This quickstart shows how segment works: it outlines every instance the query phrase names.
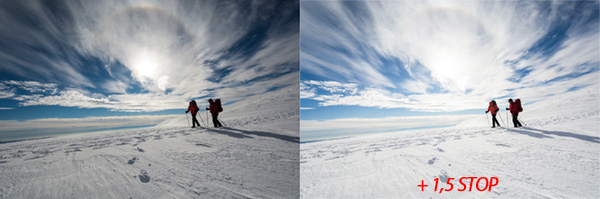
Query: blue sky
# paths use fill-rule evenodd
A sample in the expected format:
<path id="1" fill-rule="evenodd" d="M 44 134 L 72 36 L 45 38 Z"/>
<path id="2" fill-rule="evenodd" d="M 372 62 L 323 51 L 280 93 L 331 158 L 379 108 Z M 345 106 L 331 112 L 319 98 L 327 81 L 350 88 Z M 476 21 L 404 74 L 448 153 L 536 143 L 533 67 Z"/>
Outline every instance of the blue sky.
<path id="1" fill-rule="evenodd" d="M 299 6 L 297 2 L 228 1 L 26 1 L 0 1 L 0 106 L 0 141 L 20 137 L 41 136 L 52 133 L 152 125 L 175 115 L 182 115 L 190 99 L 198 100 L 200 106 L 207 106 L 206 99 L 211 98 L 221 98 L 226 105 L 250 96 L 298 84 L 299 67 Z"/>
<path id="2" fill-rule="evenodd" d="M 599 67 L 600 61 L 599 8 L 598 1 L 360 1 L 303 1 L 300 6 L 301 116 L 301 139 L 308 140 L 364 133 L 388 132 L 402 129 L 423 128 L 454 125 L 468 118 L 483 114 L 490 100 L 496 99 L 501 107 L 507 107 L 507 98 L 521 98 L 526 105 L 553 95 L 600 83 Z"/>

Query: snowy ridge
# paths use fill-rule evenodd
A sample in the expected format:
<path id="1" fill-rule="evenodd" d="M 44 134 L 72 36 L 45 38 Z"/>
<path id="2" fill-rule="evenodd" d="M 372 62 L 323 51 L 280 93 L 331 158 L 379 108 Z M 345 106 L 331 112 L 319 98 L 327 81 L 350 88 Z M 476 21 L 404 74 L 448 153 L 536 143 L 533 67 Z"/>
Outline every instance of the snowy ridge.
<path id="1" fill-rule="evenodd" d="M 552 96 L 545 100 L 526 107 L 532 111 L 523 112 L 519 117 L 523 119 L 526 124 L 533 127 L 547 127 L 556 130 L 576 131 L 594 135 L 598 133 L 598 128 L 600 124 L 600 95 L 599 97 L 600 86 L 595 85 L 565 94 Z M 563 124 L 571 123 L 567 125 Z"/>
<path id="2" fill-rule="evenodd" d="M 543 126 L 559 128 L 569 128 L 560 124 L 577 122 L 583 120 L 600 121 L 599 117 L 600 113 L 600 98 L 598 94 L 600 87 L 599 85 L 593 85 L 568 93 L 551 96 L 544 100 L 530 104 L 523 104 L 524 111 L 519 114 L 519 119 L 523 121 L 527 126 L 536 127 L 543 127 Z M 491 124 L 491 116 L 485 117 L 483 107 L 481 117 L 474 118 L 461 123 L 456 126 L 461 127 L 480 127 L 490 124 L 485 121 L 486 118 Z M 505 107 L 498 107 L 501 109 L 498 115 L 502 126 L 508 125 L 509 127 L 513 127 L 511 116 L 509 112 L 505 110 Z M 594 125 L 577 126 L 577 130 L 582 130 L 589 134 L 596 132 Z"/>
<path id="3" fill-rule="evenodd" d="M 250 97 L 242 101 L 229 105 L 223 107 L 224 111 L 219 115 L 219 119 L 224 122 L 227 126 L 235 128 L 242 128 L 252 130 L 276 131 L 284 133 L 287 135 L 297 135 L 299 131 L 299 99 L 298 86 L 294 85 L 272 92 Z M 187 117 L 183 115 L 164 121 L 156 126 L 188 126 L 188 119 L 191 123 L 191 116 Z M 212 123 L 211 114 L 201 110 L 198 114 L 198 119 L 204 121 L 199 121 L 203 126 L 208 122 L 209 127 L 212 127 Z"/>
<path id="4" fill-rule="evenodd" d="M 223 107 L 237 117 L 222 116 L 226 123 L 232 126 L 221 128 L 189 128 L 184 115 L 166 121 L 156 127 L 74 135 L 46 139 L 0 144 L 0 198 L 297 198 L 299 194 L 299 140 L 298 131 L 292 132 L 298 125 L 298 116 L 293 114 L 289 107 L 297 106 L 297 101 L 289 100 L 294 97 L 288 94 L 294 88 L 290 87 L 238 102 L 233 107 Z M 262 101 L 268 101 L 271 97 L 281 99 L 285 101 L 272 100 L 278 105 L 253 112 L 244 106 L 253 106 Z M 253 119 L 252 115 L 262 115 L 259 120 Z M 290 103 L 288 108 L 284 103 Z"/>
<path id="5" fill-rule="evenodd" d="M 528 126 L 523 128 L 500 128 L 492 129 L 487 126 L 485 115 L 466 121 L 459 126 L 442 129 L 426 130 L 368 136 L 301 144 L 301 197 L 310 198 L 318 197 L 325 198 L 499 198 L 600 198 L 600 174 L 600 123 L 598 86 L 595 85 L 572 92 L 553 96 L 541 101 L 524 106 L 524 111 L 520 116 Z M 463 188 L 456 182 L 460 177 L 497 177 L 500 184 L 488 192 L 471 191 L 457 192 L 456 188 Z M 434 178 L 439 178 L 444 184 L 443 188 L 450 188 L 445 183 L 448 178 L 455 178 L 455 187 L 453 191 L 440 193 L 434 192 Z M 422 179 L 428 186 L 422 191 L 418 186 Z M 501 112 L 502 116 L 506 123 L 505 113 Z"/>
<path id="6" fill-rule="evenodd" d="M 298 85 L 293 85 L 279 90 L 261 95 L 254 96 L 244 100 L 244 103 L 235 103 L 229 106 L 224 107 L 224 111 L 218 117 L 229 126 L 242 128 L 252 130 L 275 131 L 284 133 L 287 135 L 293 135 L 298 136 L 299 128 L 299 89 Z"/>

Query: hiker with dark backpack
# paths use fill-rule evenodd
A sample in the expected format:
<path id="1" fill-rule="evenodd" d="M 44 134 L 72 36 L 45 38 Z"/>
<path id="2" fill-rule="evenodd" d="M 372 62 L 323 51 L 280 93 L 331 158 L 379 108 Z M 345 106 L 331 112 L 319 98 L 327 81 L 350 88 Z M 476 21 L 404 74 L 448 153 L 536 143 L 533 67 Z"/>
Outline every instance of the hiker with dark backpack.
<path id="1" fill-rule="evenodd" d="M 496 115 L 499 110 L 495 101 L 496 100 L 492 100 L 491 102 L 490 100 L 489 106 L 486 112 L 486 113 L 491 112 L 492 118 L 492 128 L 494 128 L 496 127 L 496 123 L 499 127 L 501 126 L 497 119 L 496 120 Z"/>
<path id="2" fill-rule="evenodd" d="M 223 108 L 222 108 L 220 99 L 216 99 L 214 102 L 212 98 L 208 100 L 209 104 L 209 108 L 206 108 L 206 110 L 209 110 L 212 116 L 212 120 L 214 125 L 214 127 L 220 127 L 223 125 L 219 122 L 218 118 L 218 114 L 223 111 Z"/>
<path id="3" fill-rule="evenodd" d="M 186 113 L 191 112 L 192 118 L 192 128 L 194 128 L 196 127 L 196 123 L 200 128 L 200 125 L 197 119 L 196 120 L 196 116 L 197 112 L 201 109 L 199 109 L 195 100 L 193 100 L 189 102 L 189 105 L 187 110 Z"/>
<path id="4" fill-rule="evenodd" d="M 512 99 L 509 99 L 509 108 L 505 109 L 510 111 L 512 116 L 512 120 L 515 128 L 517 127 L 521 127 L 523 125 L 519 122 L 518 118 L 518 114 L 523 110 L 521 106 L 520 99 L 516 99 L 516 100 L 514 103 Z"/>

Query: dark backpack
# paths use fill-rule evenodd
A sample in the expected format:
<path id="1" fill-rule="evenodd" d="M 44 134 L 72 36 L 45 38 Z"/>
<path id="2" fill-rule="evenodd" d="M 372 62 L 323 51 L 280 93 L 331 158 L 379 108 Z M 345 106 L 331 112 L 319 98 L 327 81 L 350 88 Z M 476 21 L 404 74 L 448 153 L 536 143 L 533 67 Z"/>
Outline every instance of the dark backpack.
<path id="1" fill-rule="evenodd" d="M 215 102 L 218 112 L 222 112 L 223 110 L 221 103 L 221 100 L 220 99 L 216 99 Z"/>
<path id="2" fill-rule="evenodd" d="M 520 99 L 516 99 L 515 101 L 517 108 L 518 112 L 522 112 L 523 110 Z"/>

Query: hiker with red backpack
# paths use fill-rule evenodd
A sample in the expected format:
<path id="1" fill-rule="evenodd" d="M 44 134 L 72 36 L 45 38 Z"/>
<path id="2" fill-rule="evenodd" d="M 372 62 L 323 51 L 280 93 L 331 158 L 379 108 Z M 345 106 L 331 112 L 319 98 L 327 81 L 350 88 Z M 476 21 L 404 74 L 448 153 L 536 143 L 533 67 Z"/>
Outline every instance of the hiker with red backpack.
<path id="1" fill-rule="evenodd" d="M 508 100 L 510 105 L 509 108 L 505 108 L 511 112 L 512 118 L 512 119 L 515 129 L 516 127 L 520 127 L 523 125 L 519 122 L 518 117 L 519 112 L 522 112 L 523 109 L 522 108 L 520 99 L 516 99 L 513 103 L 513 101 L 514 100 L 510 99 Z"/>
<path id="2" fill-rule="evenodd" d="M 213 99 L 212 98 L 208 100 L 209 104 L 209 107 L 205 109 L 208 110 L 209 110 L 212 116 L 212 120 L 214 125 L 214 127 L 220 127 L 223 125 L 219 122 L 218 118 L 218 114 L 223 111 L 223 108 L 222 108 L 220 99 L 216 99 L 213 103 Z"/>
<path id="3" fill-rule="evenodd" d="M 491 100 L 493 101 L 490 101 L 489 106 L 486 112 L 486 113 L 491 112 L 492 118 L 492 128 L 495 128 L 497 123 L 498 127 L 500 127 L 501 126 L 497 119 L 496 120 L 496 116 L 497 112 L 501 109 L 498 108 L 496 103 L 495 100 Z"/>
<path id="4" fill-rule="evenodd" d="M 189 102 L 188 110 L 187 108 L 186 115 L 189 112 L 191 112 L 192 118 L 192 128 L 194 128 L 196 127 L 196 123 L 200 128 L 200 125 L 197 119 L 196 120 L 196 116 L 197 112 L 201 109 L 199 109 L 195 100 L 193 100 Z M 188 121 L 189 123 L 189 120 Z"/>

